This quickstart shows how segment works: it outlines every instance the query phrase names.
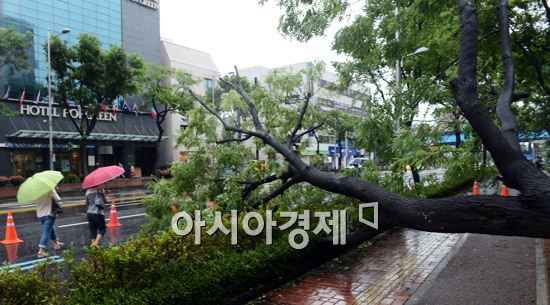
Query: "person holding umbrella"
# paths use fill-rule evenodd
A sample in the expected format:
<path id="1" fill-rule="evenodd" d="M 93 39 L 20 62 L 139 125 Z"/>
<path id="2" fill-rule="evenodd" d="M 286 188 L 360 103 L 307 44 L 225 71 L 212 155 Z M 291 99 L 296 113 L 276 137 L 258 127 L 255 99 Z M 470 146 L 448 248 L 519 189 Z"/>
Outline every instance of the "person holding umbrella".
<path id="1" fill-rule="evenodd" d="M 57 214 L 61 209 L 61 199 L 55 189 L 58 183 L 63 179 L 63 175 L 59 172 L 55 171 L 45 171 L 36 174 L 26 180 L 21 186 L 18 191 L 17 198 L 18 202 L 23 203 L 35 202 L 37 207 L 36 214 L 42 225 L 42 232 L 39 244 L 38 259 L 49 256 L 45 249 L 49 240 L 54 241 L 54 249 L 59 250 L 64 244 L 58 240 L 54 226 Z"/>
<path id="2" fill-rule="evenodd" d="M 88 189 L 86 192 L 86 198 L 85 196 L 87 210 L 86 213 L 90 233 L 91 243 L 92 246 L 98 246 L 103 236 L 105 235 L 106 227 L 104 212 L 106 206 L 107 200 L 105 192 L 102 186 L 100 185 Z"/>
<path id="3" fill-rule="evenodd" d="M 58 240 L 54 226 L 58 212 L 52 207 L 56 206 L 61 207 L 61 199 L 54 188 L 48 193 L 44 195 L 36 201 L 37 210 L 36 211 L 37 216 L 42 225 L 42 232 L 39 244 L 38 258 L 47 257 L 49 254 L 45 250 L 48 241 L 51 240 L 54 244 L 54 249 L 59 250 L 64 244 Z"/>
<path id="4" fill-rule="evenodd" d="M 83 189 L 87 189 L 86 196 L 87 217 L 89 226 L 91 242 L 91 246 L 99 246 L 99 244 L 106 231 L 106 225 L 104 213 L 107 201 L 105 191 L 102 185 L 105 183 L 118 177 L 124 172 L 124 168 L 117 166 L 107 166 L 98 168 L 85 177 L 82 186 Z"/>

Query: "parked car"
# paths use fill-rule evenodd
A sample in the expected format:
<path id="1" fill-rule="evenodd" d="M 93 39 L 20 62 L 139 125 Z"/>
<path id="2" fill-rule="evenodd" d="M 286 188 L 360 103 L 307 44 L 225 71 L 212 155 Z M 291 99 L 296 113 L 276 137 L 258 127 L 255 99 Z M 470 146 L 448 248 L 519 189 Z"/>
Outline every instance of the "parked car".
<path id="1" fill-rule="evenodd" d="M 366 157 L 358 157 L 351 160 L 347 167 L 350 168 L 360 168 L 364 162 L 369 161 L 370 159 Z"/>

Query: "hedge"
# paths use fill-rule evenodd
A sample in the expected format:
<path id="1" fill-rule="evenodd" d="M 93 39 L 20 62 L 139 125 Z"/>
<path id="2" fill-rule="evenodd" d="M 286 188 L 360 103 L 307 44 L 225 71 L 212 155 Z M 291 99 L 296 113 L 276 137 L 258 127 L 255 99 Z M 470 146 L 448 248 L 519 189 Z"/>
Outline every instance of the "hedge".
<path id="1" fill-rule="evenodd" d="M 230 237 L 220 233 L 211 235 L 202 234 L 202 245 L 194 245 L 194 235 L 178 236 L 172 232 L 163 232 L 151 237 L 143 233 L 124 244 L 104 249 L 91 247 L 88 257 L 77 264 L 68 252 L 65 265 L 38 266 L 37 270 L 9 272 L 5 270 L 0 271 L 0 304 L 134 304 L 228 304 L 241 302 L 243 295 L 262 289 L 269 285 L 305 271 L 343 251 L 344 247 L 328 247 L 319 237 L 311 236 L 308 247 L 302 250 L 295 250 L 288 243 L 288 231 L 273 230 L 273 245 L 265 245 L 263 234 L 253 237 L 245 235 L 240 227 L 238 245 L 231 246 Z M 469 183 L 470 178 L 455 183 L 438 187 L 431 196 L 450 192 Z M 343 207 L 337 205 L 329 207 L 325 206 L 323 210 Z M 350 211 L 350 215 L 356 215 L 357 211 Z"/>

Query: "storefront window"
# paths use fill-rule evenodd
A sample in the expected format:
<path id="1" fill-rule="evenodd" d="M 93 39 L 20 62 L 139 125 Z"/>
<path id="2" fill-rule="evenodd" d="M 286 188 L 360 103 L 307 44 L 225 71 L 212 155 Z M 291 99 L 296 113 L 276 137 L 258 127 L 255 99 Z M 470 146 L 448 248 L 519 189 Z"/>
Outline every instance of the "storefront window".
<path id="1" fill-rule="evenodd" d="M 34 151 L 14 151 L 12 155 L 14 166 L 14 175 L 20 175 L 18 176 L 28 177 L 33 175 L 37 170 L 38 172 L 36 156 Z"/>
<path id="2" fill-rule="evenodd" d="M 66 175 L 71 173 L 74 174 L 78 174 L 79 164 L 79 154 L 77 149 L 66 151 L 56 151 L 56 157 L 54 167 L 54 169 L 61 172 Z"/>

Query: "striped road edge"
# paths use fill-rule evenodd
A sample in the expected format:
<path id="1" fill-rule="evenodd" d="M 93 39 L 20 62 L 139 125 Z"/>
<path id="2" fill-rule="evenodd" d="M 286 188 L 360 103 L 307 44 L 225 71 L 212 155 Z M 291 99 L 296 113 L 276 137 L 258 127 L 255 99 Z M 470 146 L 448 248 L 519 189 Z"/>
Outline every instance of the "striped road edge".
<path id="1" fill-rule="evenodd" d="M 536 269 L 536 305 L 548 305 L 548 285 L 547 262 L 544 253 L 544 239 L 535 239 L 535 247 Z"/>
<path id="2" fill-rule="evenodd" d="M 15 264 L 3 267 L 0 268 L 0 270 L 4 270 L 8 269 L 10 273 L 11 272 L 15 271 L 17 269 L 22 271 L 31 269 L 36 268 L 38 264 L 43 263 L 45 263 L 50 264 L 63 262 L 64 260 L 62 257 L 58 256 L 50 256 L 50 257 L 38 259 L 33 260 Z"/>
<path id="3" fill-rule="evenodd" d="M 115 201 L 120 207 L 124 207 L 126 203 L 131 203 L 142 202 L 143 197 L 144 199 L 148 195 L 142 195 L 144 196 L 124 197 L 114 199 Z M 8 212 L 16 213 L 20 213 L 36 211 L 36 206 L 31 207 L 23 206 L 21 208 L 17 209 L 10 210 L 0 211 L 0 215 L 8 214 Z M 86 205 L 84 200 L 80 200 L 78 201 L 69 201 L 63 202 L 63 207 L 74 207 Z"/>

